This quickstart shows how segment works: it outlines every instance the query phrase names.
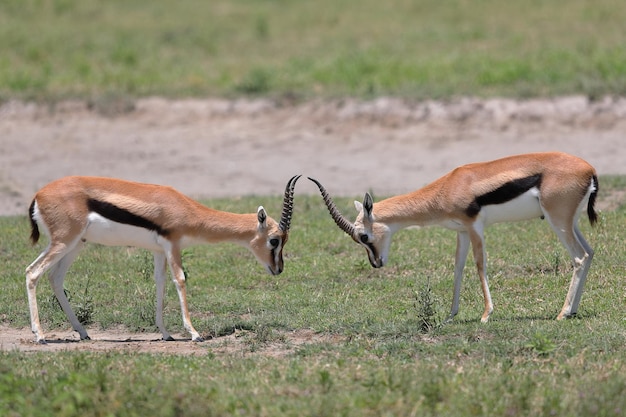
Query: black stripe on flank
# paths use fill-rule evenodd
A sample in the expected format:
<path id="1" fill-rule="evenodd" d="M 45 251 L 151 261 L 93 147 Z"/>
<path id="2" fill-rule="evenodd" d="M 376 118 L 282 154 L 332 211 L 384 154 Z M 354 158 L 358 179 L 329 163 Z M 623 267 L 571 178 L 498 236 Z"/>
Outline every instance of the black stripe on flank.
<path id="1" fill-rule="evenodd" d="M 169 231 L 160 227 L 159 225 L 147 219 L 137 215 L 129 211 L 116 206 L 110 203 L 93 199 L 88 199 L 88 209 L 112 221 L 120 223 L 143 228 L 153 231 L 162 236 L 167 236 Z"/>
<path id="2" fill-rule="evenodd" d="M 476 197 L 472 203 L 466 208 L 465 213 L 470 217 L 475 217 L 480 211 L 483 206 L 501 204 L 505 203 L 521 195 L 534 187 L 539 187 L 541 183 L 541 174 L 537 174 L 532 176 L 522 178 L 511 181 L 492 191 Z"/>

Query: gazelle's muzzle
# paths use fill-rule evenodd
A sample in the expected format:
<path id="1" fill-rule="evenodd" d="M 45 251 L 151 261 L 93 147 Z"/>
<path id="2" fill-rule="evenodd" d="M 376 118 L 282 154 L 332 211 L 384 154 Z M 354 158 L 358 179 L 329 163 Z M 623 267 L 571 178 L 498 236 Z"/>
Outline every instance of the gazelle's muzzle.
<path id="1" fill-rule="evenodd" d="M 382 259 L 381 258 L 373 259 L 370 256 L 369 260 L 372 267 L 377 268 L 382 268 L 384 265 L 384 263 Z"/>
<path id="2" fill-rule="evenodd" d="M 384 266 L 384 261 L 381 255 L 380 257 L 375 247 L 371 244 L 366 244 L 360 243 L 365 247 L 368 257 L 368 259 L 370 263 L 373 268 L 380 268 Z"/>
<path id="3" fill-rule="evenodd" d="M 279 250 L 274 250 L 273 252 L 272 265 L 267 265 L 267 269 L 269 273 L 275 276 L 281 274 L 284 268 L 284 263 L 282 253 L 282 248 Z"/>
<path id="4" fill-rule="evenodd" d="M 267 268 L 267 270 L 271 275 L 276 276 L 282 273 L 283 268 L 282 266 L 274 267 L 268 265 Z"/>

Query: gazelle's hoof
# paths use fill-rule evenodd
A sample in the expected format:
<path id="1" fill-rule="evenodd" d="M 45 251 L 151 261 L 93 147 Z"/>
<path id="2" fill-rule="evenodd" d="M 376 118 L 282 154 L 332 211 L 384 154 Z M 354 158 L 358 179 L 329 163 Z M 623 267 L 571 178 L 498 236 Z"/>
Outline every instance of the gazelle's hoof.
<path id="1" fill-rule="evenodd" d="M 562 313 L 557 316 L 557 320 L 570 319 L 576 318 L 577 317 L 577 313 L 572 313 L 564 314 Z"/>
<path id="2" fill-rule="evenodd" d="M 443 320 L 442 324 L 449 324 L 453 322 L 455 316 L 453 315 L 449 315 Z"/>

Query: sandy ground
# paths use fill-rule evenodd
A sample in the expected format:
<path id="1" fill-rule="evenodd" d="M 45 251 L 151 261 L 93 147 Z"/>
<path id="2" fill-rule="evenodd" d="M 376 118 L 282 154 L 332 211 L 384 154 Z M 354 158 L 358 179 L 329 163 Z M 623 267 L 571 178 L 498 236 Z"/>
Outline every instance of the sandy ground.
<path id="1" fill-rule="evenodd" d="M 53 108 L 13 102 L 0 105 L 0 215 L 25 214 L 33 194 L 49 181 L 69 174 L 111 176 L 140 181 L 171 185 L 192 197 L 226 197 L 246 195 L 280 195 L 289 177 L 299 173 L 315 177 L 324 183 L 333 195 L 360 196 L 366 189 L 382 195 L 411 191 L 433 180 L 459 165 L 532 151 L 559 150 L 579 155 L 594 165 L 600 174 L 626 174 L 626 98 L 590 102 L 583 96 L 526 101 L 461 99 L 450 102 L 410 102 L 386 98 L 369 101 L 314 101 L 296 105 L 266 100 L 191 100 L 171 101 L 155 98 L 141 100 L 117 112 L 112 105 L 99 112 L 84 102 L 62 102 Z M 317 193 L 313 183 L 302 181 L 297 188 L 297 193 Z"/>
<path id="2" fill-rule="evenodd" d="M 220 99 L 168 101 L 160 98 L 147 98 L 135 102 L 107 103 L 63 102 L 50 107 L 13 101 L 0 105 L 0 215 L 25 215 L 33 194 L 49 181 L 70 174 L 112 176 L 133 180 L 170 185 L 193 197 L 231 197 L 245 195 L 280 195 L 289 177 L 299 173 L 315 177 L 324 183 L 332 195 L 359 196 L 368 189 L 379 195 L 387 195 L 415 190 L 461 164 L 492 159 L 511 154 L 552 150 L 560 150 L 581 156 L 595 166 L 600 175 L 626 173 L 626 98 L 606 98 L 592 102 L 581 95 L 544 100 L 517 101 L 505 99 L 482 100 L 465 98 L 444 102 L 412 102 L 389 98 L 361 101 L 351 99 L 297 103 L 269 100 L 224 100 Z M 56 334 L 57 343 L 52 343 L 43 349 L 121 349 L 156 352 L 200 353 L 226 345 L 237 346 L 237 337 L 198 344 L 187 342 L 168 343 L 157 341 L 159 334 L 128 334 L 122 331 L 92 332 L 95 341 L 77 343 L 70 341 L 74 335 Z M 38 349 L 28 329 L 17 330 L 0 326 L 0 349 Z M 284 336 L 285 350 L 316 337 L 304 331 Z M 312 182 L 300 181 L 296 193 L 318 193 Z"/>

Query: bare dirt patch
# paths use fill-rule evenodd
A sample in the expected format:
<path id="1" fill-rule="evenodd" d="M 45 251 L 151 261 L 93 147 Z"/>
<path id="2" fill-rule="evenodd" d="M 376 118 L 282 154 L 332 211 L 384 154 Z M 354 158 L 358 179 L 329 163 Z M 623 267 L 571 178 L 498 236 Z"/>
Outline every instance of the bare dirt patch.
<path id="1" fill-rule="evenodd" d="M 344 338 L 335 335 L 319 334 L 307 329 L 292 331 L 275 331 L 272 340 L 257 342 L 254 333 L 246 331 L 238 331 L 230 335 L 193 343 L 187 335 L 173 335 L 177 341 L 162 341 L 160 333 L 142 333 L 130 332 L 121 327 L 104 330 L 88 329 L 91 340 L 80 341 L 77 333 L 70 329 L 51 331 L 47 333 L 47 344 L 43 345 L 36 343 L 32 332 L 27 328 L 16 329 L 5 325 L 0 325 L 0 351 L 47 352 L 70 351 L 80 351 L 99 352 L 112 351 L 130 353 L 170 354 L 191 355 L 224 354 L 247 356 L 248 355 L 259 355 L 275 357 L 282 357 L 296 352 L 307 344 L 330 343 L 340 343 Z"/>
<path id="2" fill-rule="evenodd" d="M 119 107 L 100 109 L 83 102 L 62 102 L 50 107 L 16 101 L 0 105 L 0 215 L 25 215 L 33 193 L 51 180 L 71 174 L 110 176 L 139 181 L 170 185 L 193 197 L 234 197 L 244 195 L 280 195 L 288 178 L 298 173 L 315 177 L 324 183 L 333 195 L 359 196 L 366 190 L 385 195 L 411 191 L 466 163 L 493 159 L 511 154 L 552 150 L 560 150 L 581 156 L 595 166 L 600 175 L 626 173 L 626 99 L 608 97 L 595 102 L 581 96 L 519 101 L 504 99 L 481 100 L 466 98 L 443 102 L 413 102 L 390 98 L 362 101 L 355 100 L 313 101 L 296 104 L 270 100 L 224 100 L 218 99 L 169 101 L 158 98 L 149 98 Z M 244 336 L 236 334 L 200 343 L 186 341 L 160 342 L 160 334 L 130 333 L 123 329 L 91 330 L 92 341 L 77 342 L 75 333 L 68 331 L 48 334 L 52 342 L 45 346 L 36 345 L 30 329 L 15 329 L 0 325 L 0 350 L 44 351 L 75 350 L 195 354 L 214 352 L 251 352 L 250 345 Z M 283 355 L 304 344 L 336 339 L 302 330 L 282 334 L 277 340 L 260 346 L 256 351 L 271 355 Z M 317 194 L 315 186 L 306 181 L 298 183 L 297 193 Z"/>

